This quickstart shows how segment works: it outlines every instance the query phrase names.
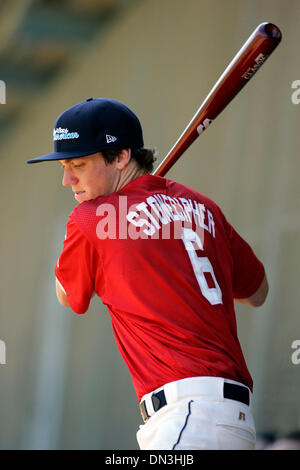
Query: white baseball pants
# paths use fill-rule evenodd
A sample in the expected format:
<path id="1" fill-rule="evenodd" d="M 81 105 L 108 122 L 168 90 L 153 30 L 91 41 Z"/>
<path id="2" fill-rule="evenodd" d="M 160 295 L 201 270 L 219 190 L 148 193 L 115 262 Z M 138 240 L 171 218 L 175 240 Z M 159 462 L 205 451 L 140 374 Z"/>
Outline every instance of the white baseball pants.
<path id="1" fill-rule="evenodd" d="M 148 411 L 151 416 L 139 429 L 137 433 L 137 440 L 141 450 L 253 450 L 255 446 L 256 435 L 254 422 L 252 414 L 252 395 L 249 390 L 250 400 L 250 405 L 232 399 L 224 398 L 223 393 L 224 381 L 233 384 L 244 385 L 237 382 L 217 377 L 192 377 L 170 383 L 146 395 L 142 398 L 145 402 Z M 163 388 L 167 404 L 154 413 L 151 394 L 160 392 Z"/>

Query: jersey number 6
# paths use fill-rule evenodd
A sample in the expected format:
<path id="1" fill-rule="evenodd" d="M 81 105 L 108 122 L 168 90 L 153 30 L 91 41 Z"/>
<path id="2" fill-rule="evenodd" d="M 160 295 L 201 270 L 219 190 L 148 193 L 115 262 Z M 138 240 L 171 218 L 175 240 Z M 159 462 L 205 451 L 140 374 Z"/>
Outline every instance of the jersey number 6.
<path id="1" fill-rule="evenodd" d="M 211 305 L 222 304 L 222 293 L 219 285 L 216 279 L 211 262 L 209 260 L 207 257 L 197 257 L 196 249 L 203 250 L 203 245 L 199 236 L 196 232 L 189 228 L 182 228 L 182 239 L 188 254 L 197 280 L 202 294 L 210 303 Z M 211 276 L 214 282 L 215 287 L 209 287 L 204 273 L 210 273 Z"/>

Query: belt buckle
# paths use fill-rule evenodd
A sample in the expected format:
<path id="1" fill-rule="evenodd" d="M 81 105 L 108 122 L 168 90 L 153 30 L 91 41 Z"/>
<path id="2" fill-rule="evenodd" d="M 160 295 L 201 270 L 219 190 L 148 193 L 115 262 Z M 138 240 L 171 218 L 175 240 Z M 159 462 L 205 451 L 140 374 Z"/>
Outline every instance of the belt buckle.
<path id="1" fill-rule="evenodd" d="M 160 390 L 159 392 L 155 393 L 154 392 L 151 396 L 152 405 L 154 412 L 156 412 L 161 408 L 167 404 L 165 395 L 164 390 Z M 139 405 L 143 421 L 146 422 L 150 417 L 150 416 L 147 411 L 146 405 L 146 401 L 144 399 Z"/>
<path id="2" fill-rule="evenodd" d="M 142 418 L 144 422 L 144 423 L 151 417 L 148 414 L 146 407 L 145 400 L 143 400 L 139 405 L 141 414 L 142 416 Z"/>

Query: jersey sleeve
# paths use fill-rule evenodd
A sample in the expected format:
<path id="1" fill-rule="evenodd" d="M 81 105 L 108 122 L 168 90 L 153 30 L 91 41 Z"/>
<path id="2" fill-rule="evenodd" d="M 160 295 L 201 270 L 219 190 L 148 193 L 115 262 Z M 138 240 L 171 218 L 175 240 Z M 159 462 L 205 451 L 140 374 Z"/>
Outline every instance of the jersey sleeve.
<path id="1" fill-rule="evenodd" d="M 231 252 L 233 260 L 233 284 L 232 288 L 233 292 L 233 297 L 237 299 L 248 298 L 254 294 L 262 283 L 265 273 L 264 267 L 261 261 L 256 256 L 254 252 L 250 246 L 237 232 L 229 223 L 228 226 L 228 233 L 230 242 Z"/>
<path id="2" fill-rule="evenodd" d="M 81 314 L 86 312 L 94 292 L 94 284 L 98 254 L 92 244 L 77 226 L 72 217 L 70 217 L 66 228 L 66 235 L 63 246 L 63 249 L 55 267 L 55 274 L 57 279 L 66 293 L 70 306 L 75 313 Z"/>

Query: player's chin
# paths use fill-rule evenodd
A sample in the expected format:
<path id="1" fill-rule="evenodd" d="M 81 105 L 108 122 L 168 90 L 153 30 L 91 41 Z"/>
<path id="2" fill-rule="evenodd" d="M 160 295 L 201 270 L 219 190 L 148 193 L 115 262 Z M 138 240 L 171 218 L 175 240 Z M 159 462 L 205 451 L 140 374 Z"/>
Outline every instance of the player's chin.
<path id="1" fill-rule="evenodd" d="M 74 194 L 74 198 L 75 198 L 77 202 L 81 203 L 91 198 L 87 196 L 89 195 L 84 191 L 80 191 L 82 192 L 76 193 Z"/>

